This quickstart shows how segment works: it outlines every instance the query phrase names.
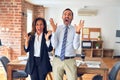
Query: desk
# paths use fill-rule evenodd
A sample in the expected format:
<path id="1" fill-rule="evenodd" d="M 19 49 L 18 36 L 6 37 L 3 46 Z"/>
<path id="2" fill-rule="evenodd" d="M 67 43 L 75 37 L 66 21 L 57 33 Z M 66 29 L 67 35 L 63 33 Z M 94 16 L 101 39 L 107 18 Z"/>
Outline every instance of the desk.
<path id="1" fill-rule="evenodd" d="M 12 70 L 19 69 L 20 70 L 24 70 L 25 68 L 26 62 L 28 62 L 24 60 L 21 60 L 17 61 L 11 61 L 7 66 L 7 80 L 13 80 L 12 77 Z M 48 80 L 48 77 L 52 80 L 53 80 L 52 77 L 51 73 L 48 73 L 47 78 Z M 48 76 L 48 75 L 49 75 L 50 76 Z"/>
<path id="2" fill-rule="evenodd" d="M 90 58 L 92 57 L 84 59 L 87 61 L 100 61 L 101 63 L 100 68 L 92 68 L 85 66 L 78 66 L 78 70 L 77 68 L 78 72 L 78 73 L 89 74 L 101 74 L 103 76 L 103 80 L 107 80 L 108 72 L 108 68 L 101 58 Z M 25 64 L 23 60 L 19 60 L 21 61 L 14 61 L 10 62 L 7 66 L 7 80 L 12 80 L 12 70 L 15 69 L 24 69 L 25 68 Z M 49 74 L 49 76 L 51 79 L 52 80 L 53 80 L 51 76 L 51 74 Z M 77 57 L 76 59 L 78 59 Z"/>
<path id="3" fill-rule="evenodd" d="M 90 68 L 92 67 L 83 66 L 79 66 L 77 69 L 78 73 L 89 74 L 101 74 L 103 76 L 103 80 L 108 80 L 108 71 L 109 69 L 108 68 L 101 58 L 86 58 L 86 61 L 100 61 L 101 63 L 100 68 L 92 68 L 94 67 Z"/>
<path id="4" fill-rule="evenodd" d="M 22 70 L 25 69 L 25 63 L 21 63 L 24 61 L 22 60 L 20 61 L 11 61 L 7 66 L 7 80 L 13 80 L 12 77 L 12 70 L 18 69 Z"/>

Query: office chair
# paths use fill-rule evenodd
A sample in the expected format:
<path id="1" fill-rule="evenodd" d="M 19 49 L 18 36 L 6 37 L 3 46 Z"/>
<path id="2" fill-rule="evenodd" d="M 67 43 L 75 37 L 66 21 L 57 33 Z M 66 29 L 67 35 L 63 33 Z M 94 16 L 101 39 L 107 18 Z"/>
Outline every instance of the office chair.
<path id="1" fill-rule="evenodd" d="M 26 77 L 28 77 L 28 73 L 27 75 L 24 70 L 14 70 L 13 69 L 12 74 L 13 79 L 16 79 L 25 80 Z M 7 74 L 7 64 L 10 62 L 8 58 L 4 56 L 0 56 L 0 60 Z"/>
<path id="2" fill-rule="evenodd" d="M 108 75 L 108 80 L 116 80 L 117 75 L 119 70 L 120 70 L 120 62 L 116 62 L 115 64 L 110 71 Z M 92 80 L 102 80 L 102 76 L 101 75 L 98 75 L 94 76 Z"/>

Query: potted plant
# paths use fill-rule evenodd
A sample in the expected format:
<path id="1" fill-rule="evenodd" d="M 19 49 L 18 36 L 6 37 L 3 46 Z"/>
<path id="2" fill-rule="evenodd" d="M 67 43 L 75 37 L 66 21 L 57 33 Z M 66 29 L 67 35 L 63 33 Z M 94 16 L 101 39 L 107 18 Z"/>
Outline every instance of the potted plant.
<path id="1" fill-rule="evenodd" d="M 96 49 L 99 49 L 100 45 L 101 44 L 97 43 L 95 45 Z"/>
<path id="2" fill-rule="evenodd" d="M 98 39 L 99 40 L 101 40 L 101 36 L 99 34 Z"/>

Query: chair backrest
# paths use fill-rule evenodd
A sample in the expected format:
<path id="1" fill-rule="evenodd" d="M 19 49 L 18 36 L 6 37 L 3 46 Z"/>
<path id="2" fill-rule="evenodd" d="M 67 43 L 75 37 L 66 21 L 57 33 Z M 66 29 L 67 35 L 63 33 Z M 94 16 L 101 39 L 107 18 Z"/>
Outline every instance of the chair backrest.
<path id="1" fill-rule="evenodd" d="M 0 56 L 0 60 L 6 72 L 7 72 L 7 64 L 10 62 L 8 58 L 4 56 Z"/>
<path id="2" fill-rule="evenodd" d="M 112 68 L 109 73 L 109 77 L 108 75 L 109 79 L 110 80 L 116 80 L 117 75 L 119 70 L 120 70 L 120 61 L 118 62 L 116 62 L 114 66 Z"/>

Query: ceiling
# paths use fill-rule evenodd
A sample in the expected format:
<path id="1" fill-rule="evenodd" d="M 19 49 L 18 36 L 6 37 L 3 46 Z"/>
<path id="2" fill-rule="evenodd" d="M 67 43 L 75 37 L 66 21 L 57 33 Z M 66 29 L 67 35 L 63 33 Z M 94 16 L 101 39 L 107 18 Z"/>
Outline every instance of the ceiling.
<path id="1" fill-rule="evenodd" d="M 43 5 L 45 7 L 65 7 L 63 6 L 72 7 L 77 7 L 80 6 L 78 7 L 91 6 L 95 6 L 93 7 L 97 6 L 95 7 L 100 6 L 120 6 L 120 0 L 25 0 L 33 4 L 38 5 Z"/>

